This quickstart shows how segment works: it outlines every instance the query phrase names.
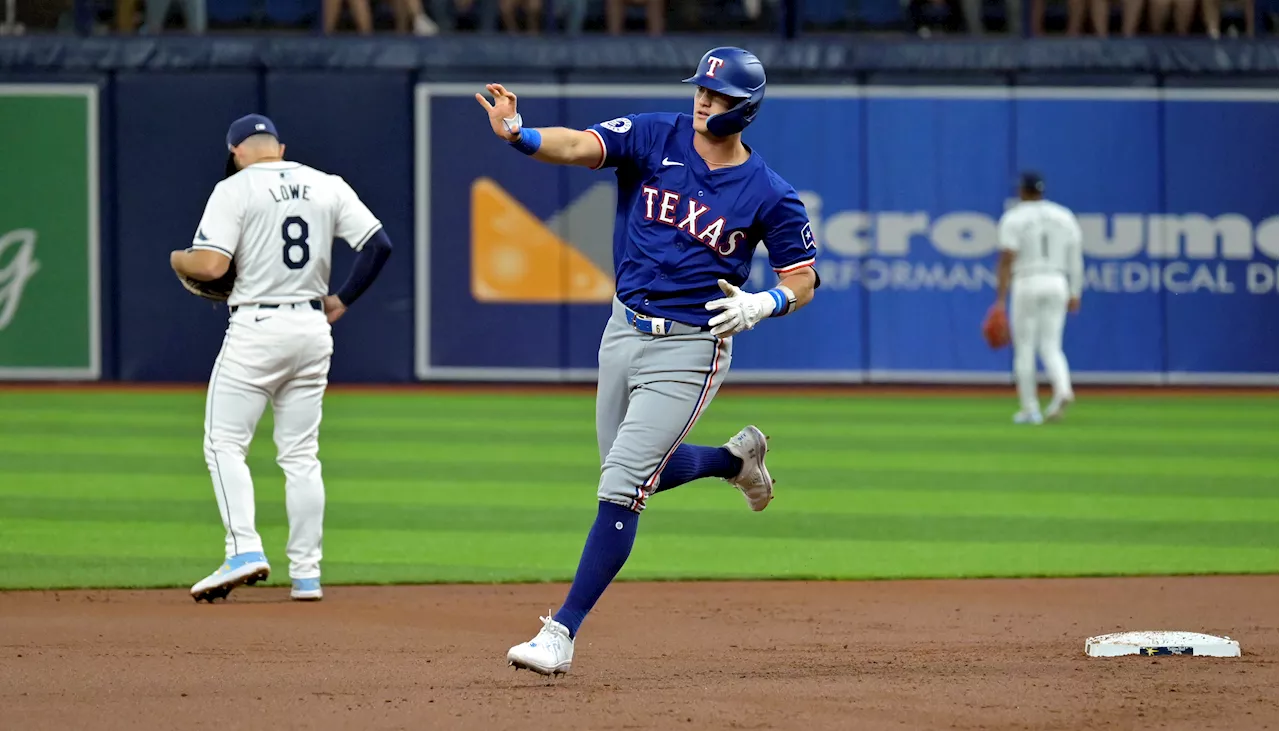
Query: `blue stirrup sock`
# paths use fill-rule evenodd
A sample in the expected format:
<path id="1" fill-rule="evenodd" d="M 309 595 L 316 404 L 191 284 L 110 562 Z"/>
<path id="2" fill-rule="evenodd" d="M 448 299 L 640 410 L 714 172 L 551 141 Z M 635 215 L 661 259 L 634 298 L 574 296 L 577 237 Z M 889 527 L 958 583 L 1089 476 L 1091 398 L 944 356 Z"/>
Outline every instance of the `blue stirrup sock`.
<path id="1" fill-rule="evenodd" d="M 667 490 L 704 477 L 717 477 L 728 479 L 736 476 L 741 470 L 743 465 L 742 460 L 730 453 L 728 448 L 680 444 L 662 471 L 655 493 Z"/>
<path id="2" fill-rule="evenodd" d="M 596 519 L 588 535 L 576 574 L 564 604 L 555 614 L 554 619 L 568 629 L 571 638 L 575 636 L 585 618 L 623 566 L 629 556 L 636 536 L 639 514 L 615 503 L 600 501 Z"/>

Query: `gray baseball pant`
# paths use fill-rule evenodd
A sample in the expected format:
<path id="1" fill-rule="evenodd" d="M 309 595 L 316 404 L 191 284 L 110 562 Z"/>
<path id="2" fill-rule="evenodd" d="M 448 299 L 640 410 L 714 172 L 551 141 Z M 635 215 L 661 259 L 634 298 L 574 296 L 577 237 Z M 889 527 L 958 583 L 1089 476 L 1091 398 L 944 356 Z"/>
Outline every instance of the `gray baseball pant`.
<path id="1" fill-rule="evenodd" d="M 681 442 L 686 438 L 723 383 L 731 365 L 732 341 L 692 327 L 667 321 L 670 334 L 652 335 L 641 332 L 628 323 L 625 306 L 615 298 L 612 313 L 601 338 L 596 409 L 597 434 L 602 466 L 598 492 L 599 500 L 613 502 L 640 513 L 657 486 L 662 471 Z"/>

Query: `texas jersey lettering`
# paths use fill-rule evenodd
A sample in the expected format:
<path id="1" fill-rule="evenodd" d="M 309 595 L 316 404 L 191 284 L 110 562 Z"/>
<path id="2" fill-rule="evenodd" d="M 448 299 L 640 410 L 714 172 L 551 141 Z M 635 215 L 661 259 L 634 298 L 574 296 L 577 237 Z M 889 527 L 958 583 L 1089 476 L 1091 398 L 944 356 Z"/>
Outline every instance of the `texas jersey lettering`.
<path id="1" fill-rule="evenodd" d="M 757 244 L 764 241 L 773 270 L 781 276 L 815 264 L 816 245 L 807 213 L 794 188 L 771 170 L 755 150 L 744 164 L 722 169 L 711 169 L 693 148 L 692 116 L 675 113 L 633 114 L 589 127 L 604 149 L 600 167 L 617 168 L 618 206 L 614 230 L 614 263 L 618 298 L 629 307 L 644 314 L 703 327 L 713 315 L 703 305 L 721 295 L 717 278 L 741 287 L 748 278 Z"/>

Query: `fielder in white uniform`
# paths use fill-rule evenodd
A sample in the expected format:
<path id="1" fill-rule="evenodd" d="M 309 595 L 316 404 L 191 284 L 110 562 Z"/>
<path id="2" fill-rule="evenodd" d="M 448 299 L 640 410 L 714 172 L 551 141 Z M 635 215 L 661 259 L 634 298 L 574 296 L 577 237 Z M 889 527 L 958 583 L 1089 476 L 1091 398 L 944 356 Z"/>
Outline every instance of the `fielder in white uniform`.
<path id="1" fill-rule="evenodd" d="M 214 187 L 196 231 L 191 249 L 170 254 L 175 271 L 206 282 L 225 275 L 234 257 L 237 276 L 228 302 L 230 317 L 223 344 L 212 370 L 207 393 L 204 452 L 226 533 L 225 563 L 190 589 L 195 601 L 225 598 L 234 587 L 267 579 L 270 569 L 255 523 L 255 497 L 246 454 L 267 403 L 272 404 L 277 461 L 285 475 L 289 535 L 287 547 L 294 600 L 321 599 L 320 569 L 325 492 L 317 453 L 322 407 L 333 349 L 331 326 L 374 280 L 392 249 L 380 222 L 342 178 L 283 158 L 284 147 L 272 121 L 260 115 L 249 115 L 233 122 L 228 133 L 228 176 Z M 341 238 L 359 252 L 350 277 L 338 294 L 328 295 L 333 239 Z"/>
<path id="2" fill-rule="evenodd" d="M 1039 424 L 1046 420 L 1060 420 L 1074 399 L 1068 362 L 1061 345 L 1067 313 L 1079 311 L 1083 285 L 1082 231 L 1073 213 L 1064 206 L 1043 198 L 1044 179 L 1035 172 L 1022 173 L 1019 185 L 1020 201 L 1002 215 L 998 228 L 1000 255 L 998 268 L 997 305 L 1002 306 L 1010 294 L 1010 324 L 1014 357 L 1014 368 L 1020 407 L 1013 420 L 1017 423 Z M 1052 400 L 1043 415 L 1037 398 L 1036 367 L 1037 352 L 1052 386 Z"/>

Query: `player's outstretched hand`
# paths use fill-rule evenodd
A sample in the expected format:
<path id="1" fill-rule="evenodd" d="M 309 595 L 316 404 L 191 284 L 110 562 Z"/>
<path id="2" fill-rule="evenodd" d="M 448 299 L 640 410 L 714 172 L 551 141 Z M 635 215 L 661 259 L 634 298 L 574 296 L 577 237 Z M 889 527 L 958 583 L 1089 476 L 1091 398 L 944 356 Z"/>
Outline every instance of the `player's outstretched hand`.
<path id="1" fill-rule="evenodd" d="M 485 89 L 493 96 L 494 100 L 492 104 L 481 94 L 475 94 L 475 98 L 486 110 L 492 129 L 497 136 L 509 142 L 518 138 L 518 132 L 508 132 L 502 120 L 515 117 L 517 113 L 517 99 L 515 94 L 507 90 L 500 84 L 488 84 Z"/>
<path id="2" fill-rule="evenodd" d="M 324 311 L 326 315 L 328 323 L 333 324 L 344 314 L 347 308 L 336 295 L 329 295 L 322 298 Z"/>
<path id="3" fill-rule="evenodd" d="M 1074 297 L 1069 300 L 1068 305 L 1068 311 L 1072 313 L 1076 313 L 1080 310 L 1081 301 L 1079 297 Z"/>
<path id="4" fill-rule="evenodd" d="M 724 310 L 709 320 L 712 334 L 722 337 L 729 337 L 750 329 L 771 313 L 775 302 L 769 293 L 747 293 L 723 279 L 719 279 L 717 283 L 726 297 L 709 302 L 704 306 L 709 310 Z"/>

